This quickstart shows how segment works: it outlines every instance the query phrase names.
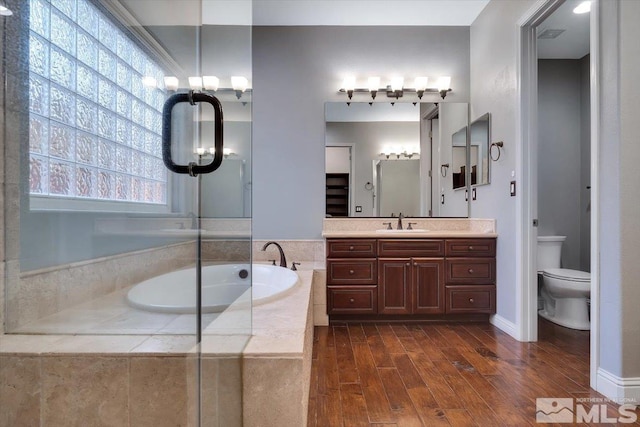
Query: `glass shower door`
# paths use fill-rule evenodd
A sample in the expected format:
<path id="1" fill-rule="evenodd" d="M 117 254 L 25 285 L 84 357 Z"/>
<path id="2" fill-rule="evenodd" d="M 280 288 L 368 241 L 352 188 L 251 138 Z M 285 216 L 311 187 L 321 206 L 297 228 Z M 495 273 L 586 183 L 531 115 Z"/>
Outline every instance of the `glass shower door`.
<path id="1" fill-rule="evenodd" d="M 235 25 L 215 20 L 224 13 L 215 1 L 125 0 L 9 0 L 4 3 L 14 14 L 3 19 L 5 152 L 6 212 L 5 333 L 36 336 L 59 335 L 61 339 L 87 335 L 86 342 L 108 342 L 114 345 L 82 350 L 84 361 L 103 358 L 105 353 L 123 363 L 129 403 L 116 411 L 125 414 L 130 426 L 155 420 L 155 425 L 242 425 L 240 357 L 251 332 L 251 241 L 250 170 L 251 100 L 248 80 L 251 76 L 251 27 L 246 22 Z M 65 406 L 62 410 L 70 424 L 89 414 L 98 417 L 102 396 L 97 395 L 93 407 Z M 62 381 L 79 380 L 86 388 L 95 380 L 70 376 Z M 90 394 L 104 386 L 97 381 L 94 389 L 75 388 Z M 181 99 L 164 115 L 167 100 Z M 167 163 L 186 167 L 167 170 Z"/>

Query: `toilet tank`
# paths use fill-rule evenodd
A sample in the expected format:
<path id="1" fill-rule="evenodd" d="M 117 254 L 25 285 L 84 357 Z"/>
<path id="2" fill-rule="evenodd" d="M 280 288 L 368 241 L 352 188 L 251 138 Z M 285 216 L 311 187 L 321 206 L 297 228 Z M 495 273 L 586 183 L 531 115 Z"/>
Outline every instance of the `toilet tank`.
<path id="1" fill-rule="evenodd" d="M 538 236 L 537 253 L 537 271 L 541 272 L 546 269 L 555 268 L 561 268 L 561 251 L 563 242 L 566 240 L 566 236 Z"/>

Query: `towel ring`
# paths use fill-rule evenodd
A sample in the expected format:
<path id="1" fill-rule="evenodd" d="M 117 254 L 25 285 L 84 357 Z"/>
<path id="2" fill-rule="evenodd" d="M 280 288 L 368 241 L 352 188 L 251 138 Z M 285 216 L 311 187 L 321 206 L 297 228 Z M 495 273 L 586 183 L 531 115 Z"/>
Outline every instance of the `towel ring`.
<path id="1" fill-rule="evenodd" d="M 442 177 L 446 177 L 447 171 L 450 166 L 449 163 L 446 163 L 441 165 L 441 175 Z"/>
<path id="2" fill-rule="evenodd" d="M 501 153 L 501 149 L 504 145 L 503 141 L 499 141 L 497 142 L 491 143 L 489 152 L 491 160 L 495 161 L 499 160 Z M 494 154 L 493 146 L 497 147 L 497 155 L 494 159 Z"/>

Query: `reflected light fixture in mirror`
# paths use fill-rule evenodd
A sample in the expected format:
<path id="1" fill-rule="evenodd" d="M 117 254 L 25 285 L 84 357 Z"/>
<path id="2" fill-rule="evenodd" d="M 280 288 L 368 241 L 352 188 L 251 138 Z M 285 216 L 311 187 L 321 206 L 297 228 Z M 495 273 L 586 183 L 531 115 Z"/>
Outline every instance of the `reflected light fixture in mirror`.
<path id="1" fill-rule="evenodd" d="M 203 76 L 202 81 L 203 81 L 203 85 L 205 90 L 215 91 L 218 90 L 219 84 L 219 78 L 215 76 Z"/>
<path id="2" fill-rule="evenodd" d="M 368 82 L 368 87 L 371 94 L 372 100 L 375 100 L 378 91 L 380 87 L 380 77 L 378 76 L 372 76 L 374 77 L 369 77 Z M 372 102 L 368 104 L 372 105 Z"/>
<path id="3" fill-rule="evenodd" d="M 585 1 L 581 3 L 578 6 L 573 9 L 573 13 L 578 14 L 582 14 L 590 12 L 591 8 L 591 1 Z"/>
<path id="4" fill-rule="evenodd" d="M 451 77 L 449 76 L 441 76 L 438 80 L 437 88 L 443 100 L 446 96 L 447 92 L 451 91 Z"/>
<path id="5" fill-rule="evenodd" d="M 428 77 L 421 76 L 423 77 L 416 77 L 415 80 L 414 85 L 419 99 L 422 99 L 425 90 L 427 89 L 428 85 Z"/>
<path id="6" fill-rule="evenodd" d="M 232 76 L 231 78 L 232 86 L 233 90 L 236 92 L 236 96 L 239 100 L 241 97 L 243 92 L 247 89 L 248 85 L 248 79 L 242 76 Z"/>

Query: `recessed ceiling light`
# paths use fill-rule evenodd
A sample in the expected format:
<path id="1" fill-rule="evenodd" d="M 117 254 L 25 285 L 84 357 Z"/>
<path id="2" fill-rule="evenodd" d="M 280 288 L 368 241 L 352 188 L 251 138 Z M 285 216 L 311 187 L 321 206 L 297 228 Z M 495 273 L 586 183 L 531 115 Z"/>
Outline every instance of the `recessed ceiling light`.
<path id="1" fill-rule="evenodd" d="M 573 13 L 578 14 L 582 14 L 590 12 L 591 8 L 591 1 L 585 1 L 581 3 L 578 6 L 573 9 Z"/>
<path id="2" fill-rule="evenodd" d="M 554 39 L 561 35 L 566 30 L 562 29 L 545 29 L 545 30 L 539 33 L 537 37 L 539 39 Z"/>

